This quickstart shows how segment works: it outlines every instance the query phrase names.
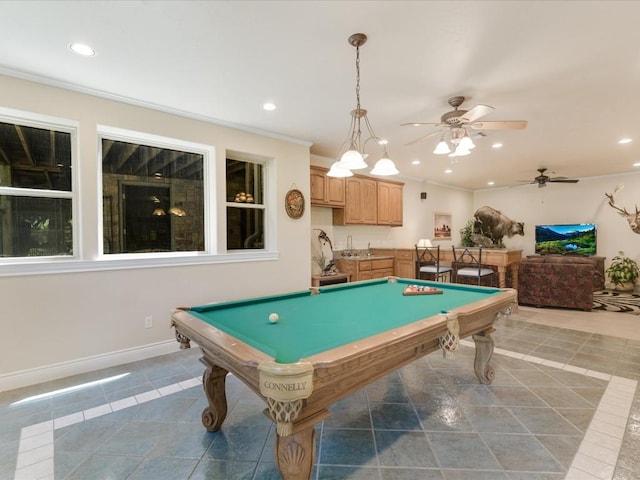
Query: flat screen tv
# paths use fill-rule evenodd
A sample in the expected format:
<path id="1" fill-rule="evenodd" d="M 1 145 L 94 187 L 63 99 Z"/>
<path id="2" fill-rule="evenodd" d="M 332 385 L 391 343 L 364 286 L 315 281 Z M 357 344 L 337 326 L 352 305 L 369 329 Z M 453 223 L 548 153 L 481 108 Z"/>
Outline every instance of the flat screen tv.
<path id="1" fill-rule="evenodd" d="M 565 224 L 561 225 L 536 225 L 535 230 L 535 253 L 543 255 L 548 254 L 581 255 L 587 256 L 596 254 L 596 235 L 597 229 L 595 224 Z"/>

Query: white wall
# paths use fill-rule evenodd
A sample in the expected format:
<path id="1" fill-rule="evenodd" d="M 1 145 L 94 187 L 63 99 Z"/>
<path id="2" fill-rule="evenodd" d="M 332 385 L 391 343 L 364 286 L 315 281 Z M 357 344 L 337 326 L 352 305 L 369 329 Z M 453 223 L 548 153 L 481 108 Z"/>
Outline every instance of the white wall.
<path id="1" fill-rule="evenodd" d="M 82 222 L 82 234 L 86 258 L 95 259 L 101 235 L 97 224 L 99 192 L 96 123 L 215 146 L 219 172 L 224 173 L 225 151 L 230 150 L 274 158 L 278 200 L 276 221 L 279 256 L 277 260 L 57 274 L 0 276 L 0 315 L 5 340 L 0 349 L 0 391 L 4 380 L 16 377 L 20 372 L 171 340 L 174 332 L 169 328 L 171 310 L 176 307 L 202 304 L 211 301 L 262 295 L 308 288 L 310 275 L 310 215 L 308 209 L 301 219 L 295 220 L 288 217 L 283 206 L 285 194 L 294 184 L 309 198 L 309 144 L 253 134 L 209 123 L 0 75 L 0 106 L 79 121 Z M 144 329 L 144 318 L 153 315 L 154 328 Z M 226 231 L 223 226 L 218 235 L 224 238 Z M 219 192 L 216 198 L 224 200 L 224 192 Z"/>
<path id="2" fill-rule="evenodd" d="M 632 232 L 626 220 L 615 210 L 609 206 L 605 193 L 611 194 L 619 184 L 625 187 L 615 196 L 616 203 L 631 212 L 635 212 L 635 205 L 640 206 L 640 173 L 633 174 L 586 178 L 581 179 L 577 184 L 552 183 L 543 188 L 539 188 L 535 185 L 527 185 L 510 188 L 478 191 L 474 193 L 473 210 L 484 205 L 488 205 L 499 210 L 512 220 L 525 222 L 525 235 L 503 239 L 508 248 L 522 248 L 525 255 L 534 254 L 534 226 L 541 224 L 584 223 L 595 223 L 597 227 L 597 255 L 606 257 L 605 266 L 621 249 L 629 257 L 640 262 L 640 235 Z"/>

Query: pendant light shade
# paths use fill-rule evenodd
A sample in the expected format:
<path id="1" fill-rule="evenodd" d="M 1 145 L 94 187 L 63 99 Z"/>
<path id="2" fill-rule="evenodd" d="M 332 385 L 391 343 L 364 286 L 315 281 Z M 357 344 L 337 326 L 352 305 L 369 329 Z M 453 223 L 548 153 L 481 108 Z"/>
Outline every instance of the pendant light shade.
<path id="1" fill-rule="evenodd" d="M 339 163 L 339 167 L 351 170 L 357 170 L 367 168 L 368 165 L 365 163 L 364 158 L 362 154 L 356 150 L 350 149 L 345 152 L 340 158 Z"/>
<path id="2" fill-rule="evenodd" d="M 388 176 L 395 175 L 399 173 L 393 161 L 389 159 L 385 148 L 385 150 L 381 159 L 377 161 L 374 167 L 371 172 L 372 175 L 383 176 Z"/>
<path id="3" fill-rule="evenodd" d="M 475 148 L 475 145 L 467 133 L 460 141 L 459 146 L 459 147 L 468 150 Z"/>
<path id="4" fill-rule="evenodd" d="M 441 140 L 437 145 L 433 152 L 435 154 L 449 154 L 451 151 L 447 142 L 442 139 Z"/>
<path id="5" fill-rule="evenodd" d="M 350 169 L 339 166 L 340 162 L 334 162 L 331 167 L 329 171 L 327 172 L 327 176 L 333 177 L 342 178 L 353 176 L 353 172 Z"/>

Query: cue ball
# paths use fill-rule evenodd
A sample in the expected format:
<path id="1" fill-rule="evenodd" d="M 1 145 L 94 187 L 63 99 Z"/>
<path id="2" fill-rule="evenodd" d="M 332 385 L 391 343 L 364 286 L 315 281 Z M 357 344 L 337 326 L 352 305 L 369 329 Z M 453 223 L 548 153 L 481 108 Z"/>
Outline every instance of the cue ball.
<path id="1" fill-rule="evenodd" d="M 268 318 L 270 323 L 277 323 L 279 319 L 279 317 L 277 313 L 271 313 Z"/>

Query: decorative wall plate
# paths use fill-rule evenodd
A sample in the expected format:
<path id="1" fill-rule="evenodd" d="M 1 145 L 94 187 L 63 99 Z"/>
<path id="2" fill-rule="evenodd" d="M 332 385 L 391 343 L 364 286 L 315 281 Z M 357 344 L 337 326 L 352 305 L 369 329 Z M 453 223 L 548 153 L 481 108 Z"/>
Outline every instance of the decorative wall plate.
<path id="1" fill-rule="evenodd" d="M 301 191 L 297 189 L 292 189 L 287 192 L 285 199 L 285 208 L 287 213 L 289 217 L 296 219 L 300 218 L 303 215 L 305 207 L 305 200 L 303 195 Z"/>

